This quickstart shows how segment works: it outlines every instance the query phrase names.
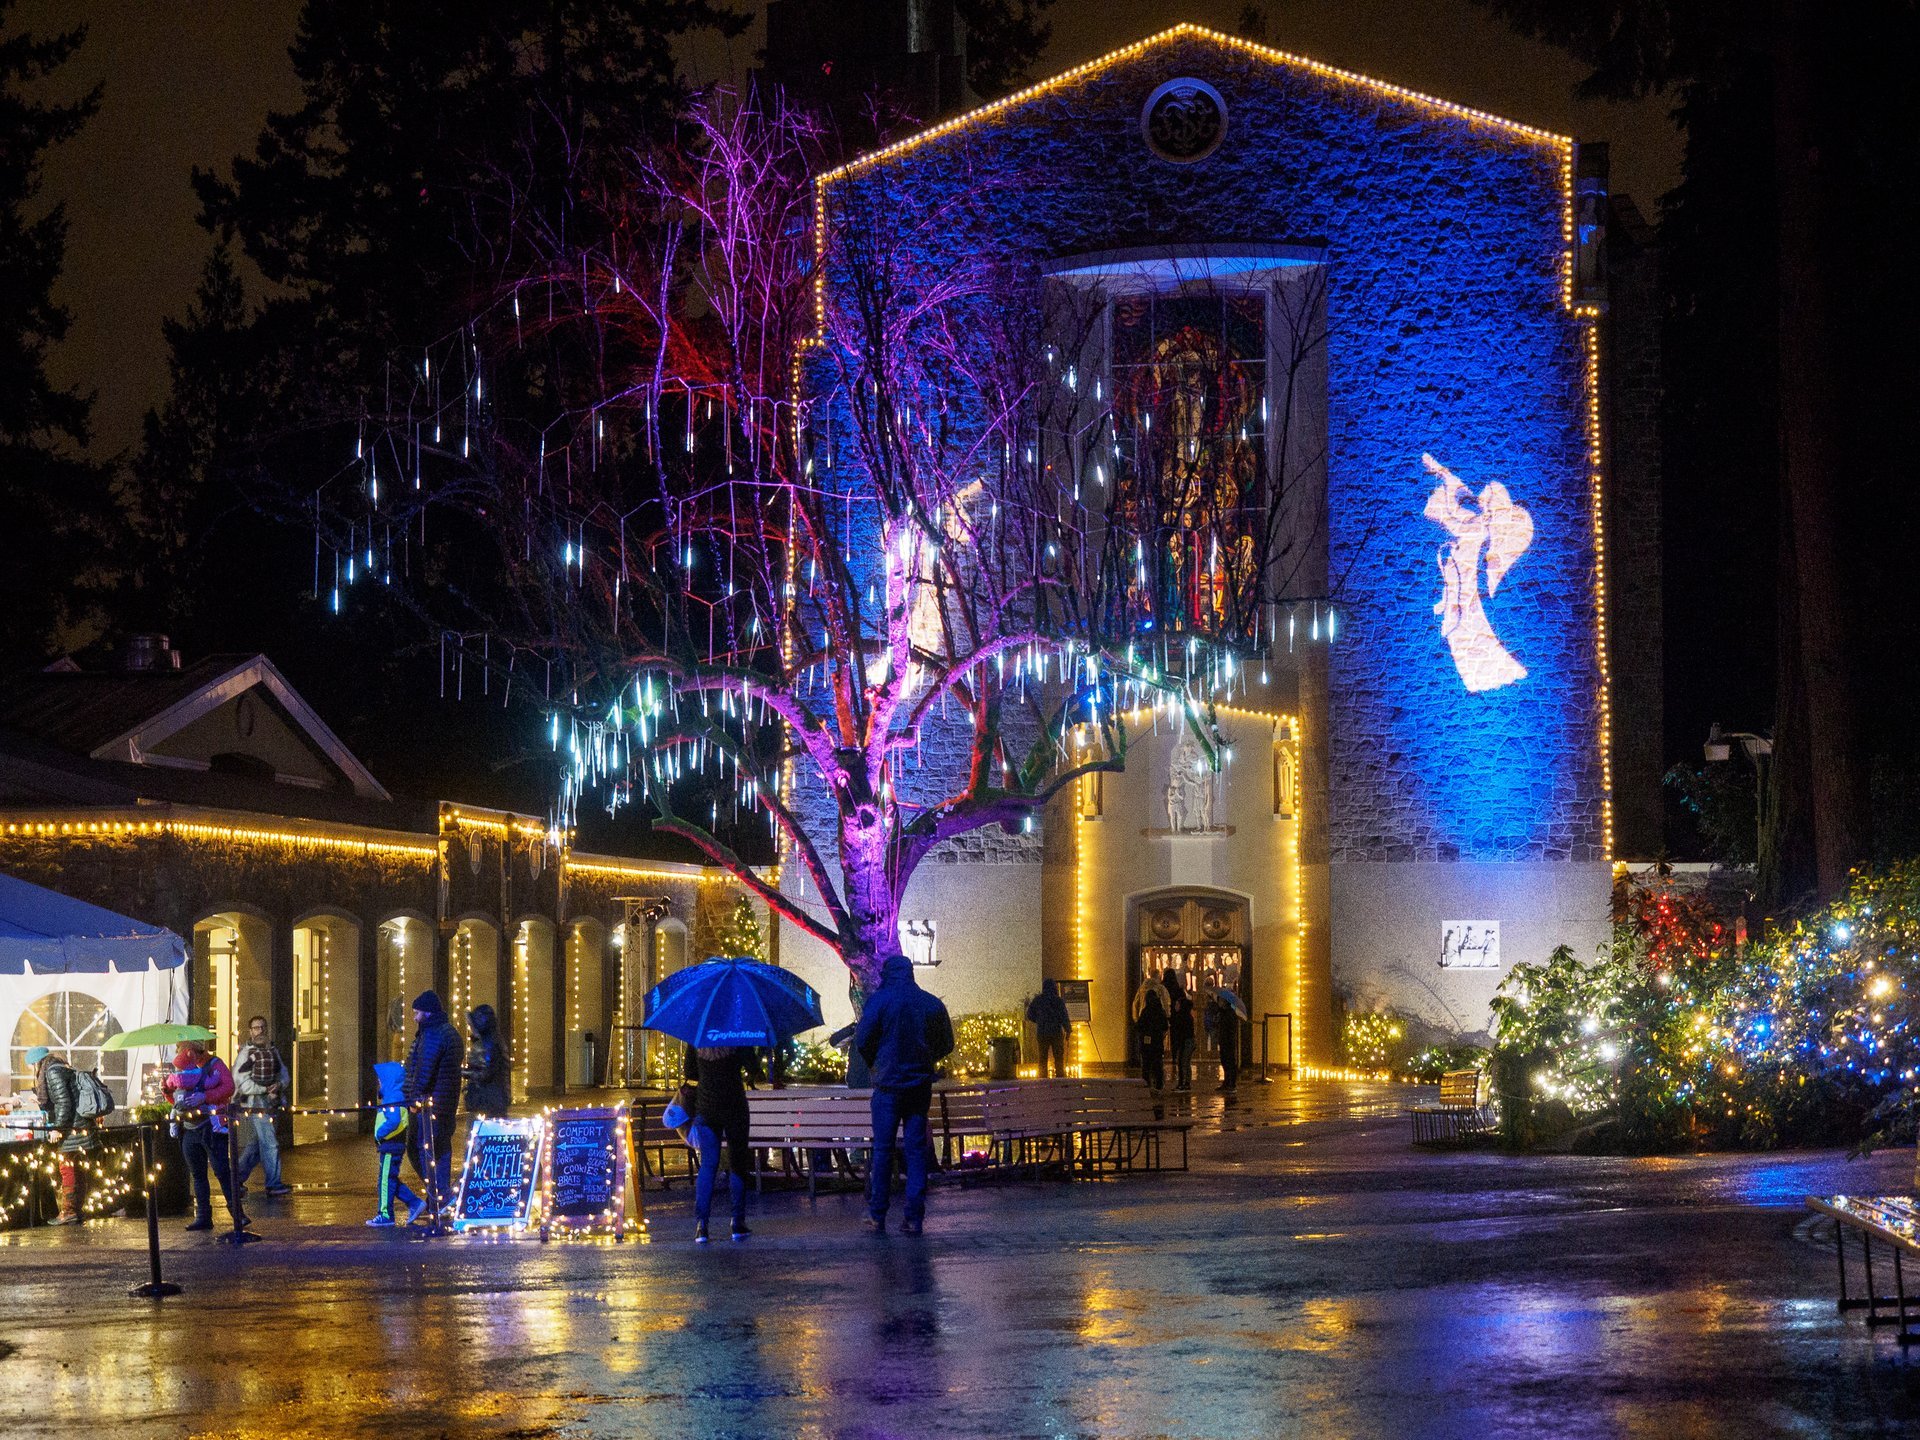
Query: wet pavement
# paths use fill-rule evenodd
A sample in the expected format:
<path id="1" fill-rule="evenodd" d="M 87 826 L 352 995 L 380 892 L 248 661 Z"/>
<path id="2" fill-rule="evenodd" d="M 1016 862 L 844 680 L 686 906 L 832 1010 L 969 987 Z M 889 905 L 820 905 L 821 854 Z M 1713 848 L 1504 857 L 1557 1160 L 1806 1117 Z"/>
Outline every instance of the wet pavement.
<path id="1" fill-rule="evenodd" d="M 767 1194 L 747 1244 L 693 1247 L 687 1188 L 647 1194 L 652 1240 L 611 1246 L 424 1240 L 362 1227 L 373 1193 L 371 1142 L 340 1142 L 290 1153 L 296 1196 L 255 1205 L 264 1242 L 235 1253 L 165 1222 L 169 1274 L 187 1293 L 163 1303 L 127 1299 L 126 1286 L 144 1277 L 144 1227 L 124 1220 L 0 1236 L 0 1436 L 842 1437 L 1143 1437 L 1858 1436 L 1920 1433 L 1920 1410 L 1893 1342 L 1835 1314 L 1832 1233 L 1807 1217 L 1802 1194 L 1911 1190 L 1911 1151 L 1850 1163 L 1839 1151 L 1633 1160 L 1414 1151 L 1408 1144 L 1407 1087 L 1285 1083 L 1246 1087 L 1238 1104 L 1196 1099 L 1192 1172 L 1087 1183 L 1037 1182 L 937 1188 L 925 1239 L 863 1235 L 854 1195 Z"/>

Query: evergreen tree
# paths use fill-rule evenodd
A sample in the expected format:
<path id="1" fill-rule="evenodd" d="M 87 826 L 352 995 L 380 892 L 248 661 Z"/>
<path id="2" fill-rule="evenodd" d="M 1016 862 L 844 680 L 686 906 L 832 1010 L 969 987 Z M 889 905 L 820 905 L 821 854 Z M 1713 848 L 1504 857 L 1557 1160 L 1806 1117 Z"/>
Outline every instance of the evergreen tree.
<path id="1" fill-rule="evenodd" d="M 0 531 L 13 541 L 0 587 L 0 671 L 43 662 L 59 650 L 85 642 L 102 576 L 96 567 L 108 513 L 105 471 L 79 456 L 87 441 L 91 397 L 54 385 L 47 373 L 48 354 L 69 330 L 70 315 L 51 295 L 64 263 L 68 222 L 63 204 L 34 213 L 46 151 L 74 136 L 99 107 L 99 88 L 69 103 L 49 103 L 29 98 L 28 92 L 57 73 L 84 41 L 84 28 L 43 36 L 17 29 L 8 21 L 14 0 L 0 0 Z"/>
<path id="2" fill-rule="evenodd" d="M 717 938 L 720 954 L 765 960 L 767 956 L 763 933 L 752 903 L 748 897 L 742 895 L 737 898 L 733 909 Z"/>
<path id="3" fill-rule="evenodd" d="M 144 629 L 169 624 L 189 651 L 269 649 L 297 682 L 324 696 L 346 740 L 417 788 L 474 768 L 450 729 L 499 728 L 498 711 L 450 707 L 436 725 L 420 725 L 420 708 L 430 705 L 432 631 L 404 610 L 400 589 L 361 592 L 331 616 L 332 575 L 315 571 L 314 498 L 331 485 L 366 483 L 354 460 L 363 416 L 416 373 L 427 348 L 457 333 L 519 263 L 517 236 L 573 225 L 572 204 L 606 167 L 608 148 L 669 132 L 681 99 L 672 55 L 676 39 L 702 27 L 734 34 L 743 22 L 715 0 L 307 0 L 290 53 L 303 92 L 298 107 L 270 115 L 251 153 L 235 159 L 228 174 L 195 172 L 203 223 L 219 242 L 192 311 L 169 329 L 174 393 L 150 422 L 124 502 L 137 521 L 158 523 L 162 534 L 124 594 L 127 621 Z M 485 597 L 489 576 L 463 564 L 458 534 L 445 530 L 407 537 L 406 565 L 448 593 Z M 500 801 L 528 807 L 545 797 L 529 766 Z M 267 282 L 259 304 L 248 308 L 237 273 L 242 259 Z M 342 553 L 403 539 L 364 531 L 329 547 Z M 386 455 L 383 479 L 398 484 L 402 467 Z"/>

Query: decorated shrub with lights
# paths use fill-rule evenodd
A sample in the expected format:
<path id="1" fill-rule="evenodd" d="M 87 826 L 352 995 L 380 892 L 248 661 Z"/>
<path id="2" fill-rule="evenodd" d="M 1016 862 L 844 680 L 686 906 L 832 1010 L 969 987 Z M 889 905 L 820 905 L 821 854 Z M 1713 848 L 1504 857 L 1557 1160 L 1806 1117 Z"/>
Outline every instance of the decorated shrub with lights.
<path id="1" fill-rule="evenodd" d="M 956 1047 L 948 1063 L 949 1074 L 987 1074 L 991 1065 L 991 1041 L 995 1038 L 1018 1038 L 1022 1032 L 1022 1017 L 1017 1011 L 988 1011 L 960 1015 L 954 1019 Z"/>

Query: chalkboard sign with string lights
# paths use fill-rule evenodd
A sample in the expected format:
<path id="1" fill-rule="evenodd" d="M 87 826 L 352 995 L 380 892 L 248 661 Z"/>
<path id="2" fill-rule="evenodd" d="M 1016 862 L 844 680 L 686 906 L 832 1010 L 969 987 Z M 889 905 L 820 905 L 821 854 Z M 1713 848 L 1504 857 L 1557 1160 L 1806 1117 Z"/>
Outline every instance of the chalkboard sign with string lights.
<path id="1" fill-rule="evenodd" d="M 547 1112 L 542 1215 L 542 1238 L 556 1231 L 564 1235 L 590 1234 L 620 1238 L 644 1222 L 636 1213 L 639 1203 L 631 1185 L 629 1113 L 625 1104 L 609 1107 L 558 1109 Z"/>
<path id="2" fill-rule="evenodd" d="M 481 1117 L 471 1125 L 462 1170 L 455 1191 L 453 1228 L 459 1233 L 477 1229 L 524 1231 L 535 1223 L 539 1202 L 547 1128 L 543 1117 L 518 1119 Z"/>

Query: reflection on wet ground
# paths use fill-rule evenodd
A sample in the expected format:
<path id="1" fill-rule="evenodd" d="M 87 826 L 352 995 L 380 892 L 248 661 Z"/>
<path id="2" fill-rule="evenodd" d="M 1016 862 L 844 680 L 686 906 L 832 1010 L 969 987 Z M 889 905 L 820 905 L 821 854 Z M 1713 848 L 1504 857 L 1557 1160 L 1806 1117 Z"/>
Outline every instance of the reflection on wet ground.
<path id="1" fill-rule="evenodd" d="M 168 1226 L 169 1267 L 187 1294 L 161 1305 L 124 1298 L 143 1268 L 143 1228 L 127 1222 L 0 1236 L 6 1346 L 0 1346 L 0 1435 L 1092 1437 L 1905 1435 L 1920 1419 L 1892 1345 L 1834 1314 L 1831 1255 L 1798 1203 L 1805 1192 L 1910 1190 L 1911 1152 L 1850 1163 L 1838 1152 L 1647 1159 L 1415 1152 L 1399 1112 L 1414 1092 L 1368 1085 L 1247 1086 L 1238 1103 L 1196 1097 L 1192 1173 L 1072 1185 L 1042 1182 L 937 1190 L 926 1239 L 865 1237 L 852 1195 L 768 1195 L 746 1246 L 692 1247 L 686 1188 L 649 1196 L 653 1241 L 612 1247 L 424 1241 L 360 1226 L 371 1204 L 372 1147 L 352 1140 L 293 1153 L 289 1177 L 316 1188 L 259 1209 L 265 1242 L 235 1254 Z"/>

